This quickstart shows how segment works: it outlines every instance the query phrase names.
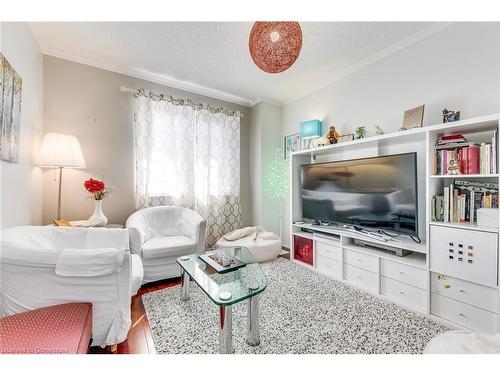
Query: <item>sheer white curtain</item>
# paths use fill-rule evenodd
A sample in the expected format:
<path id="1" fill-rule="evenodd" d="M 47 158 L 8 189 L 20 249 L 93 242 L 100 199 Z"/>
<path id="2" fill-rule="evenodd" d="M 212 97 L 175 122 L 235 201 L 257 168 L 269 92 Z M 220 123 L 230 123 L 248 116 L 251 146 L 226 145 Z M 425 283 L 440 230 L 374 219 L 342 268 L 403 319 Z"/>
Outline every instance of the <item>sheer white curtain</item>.
<path id="1" fill-rule="evenodd" d="M 136 207 L 140 208 L 157 205 L 176 205 L 190 208 L 200 213 L 207 221 L 207 246 L 213 245 L 223 234 L 240 227 L 241 210 L 240 203 L 240 118 L 238 113 L 232 114 L 206 109 L 195 109 L 191 106 L 174 104 L 168 101 L 139 96 L 136 100 L 134 119 L 136 194 Z"/>

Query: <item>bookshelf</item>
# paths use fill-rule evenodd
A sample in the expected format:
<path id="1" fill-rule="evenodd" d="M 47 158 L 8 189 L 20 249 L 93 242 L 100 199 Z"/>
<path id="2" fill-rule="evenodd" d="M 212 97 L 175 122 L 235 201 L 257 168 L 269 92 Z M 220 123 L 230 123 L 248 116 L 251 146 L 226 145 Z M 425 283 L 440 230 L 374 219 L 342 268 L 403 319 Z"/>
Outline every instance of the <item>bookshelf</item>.
<path id="1" fill-rule="evenodd" d="M 434 156 L 436 142 L 444 135 L 462 134 L 468 142 L 479 144 L 491 142 L 493 134 L 499 130 L 500 114 L 493 114 L 445 124 L 438 124 L 341 143 L 302 150 L 291 153 L 290 162 L 290 179 L 289 224 L 292 261 L 310 269 L 411 309 L 465 328 L 491 333 L 500 331 L 500 290 L 497 282 L 487 283 L 480 280 L 482 276 L 489 275 L 497 281 L 500 267 L 499 244 L 499 228 L 482 227 L 473 222 L 437 222 L 432 220 L 431 211 L 432 197 L 443 193 L 444 187 L 460 181 L 494 184 L 500 184 L 500 173 L 475 173 L 456 175 L 435 175 Z M 411 255 L 400 257 L 377 249 L 379 241 L 336 228 L 299 223 L 302 219 L 300 165 L 397 154 L 415 151 L 417 158 L 418 210 L 418 234 L 422 241 L 419 245 L 408 238 L 401 238 L 403 242 L 390 241 L 384 244 L 392 247 L 413 251 Z M 311 265 L 295 259 L 293 242 L 296 237 L 311 240 L 314 261 Z M 450 242 L 456 242 L 456 246 L 474 245 L 474 258 L 461 262 L 460 248 L 454 249 L 456 257 L 453 261 L 449 260 Z M 391 284 L 402 288 L 393 293 L 386 282 L 392 278 Z M 354 242 L 363 239 L 367 245 L 361 247 Z M 453 286 L 447 290 L 442 283 Z M 415 279 L 404 278 L 412 274 Z M 487 256 L 494 253 L 496 258 Z M 496 308 L 491 309 L 487 303 Z"/>
<path id="2" fill-rule="evenodd" d="M 483 207 L 498 207 L 498 187 L 499 183 L 498 162 L 498 121 L 483 122 L 479 125 L 473 122 L 455 127 L 451 124 L 446 128 L 435 127 L 429 130 L 427 137 L 427 198 L 429 202 L 427 214 L 428 222 L 432 225 L 438 225 L 465 229 L 482 230 L 486 232 L 485 228 L 480 229 L 476 224 L 477 216 L 477 209 Z M 486 173 L 465 173 L 454 175 L 444 174 L 450 159 L 460 154 L 456 151 L 461 149 L 460 156 L 467 154 L 469 148 L 476 148 L 476 157 L 473 161 L 460 159 L 460 166 L 474 164 L 474 169 L 483 172 L 486 164 L 490 164 Z M 458 137 L 459 135 L 463 136 L 462 143 L 453 141 L 447 144 L 441 144 L 446 150 L 436 150 L 436 145 L 445 137 Z M 489 150 L 488 159 L 483 152 L 483 148 Z M 494 227 L 492 232 L 499 233 Z M 442 174 L 435 174 L 437 169 Z M 449 159 L 443 161 L 443 156 Z"/>

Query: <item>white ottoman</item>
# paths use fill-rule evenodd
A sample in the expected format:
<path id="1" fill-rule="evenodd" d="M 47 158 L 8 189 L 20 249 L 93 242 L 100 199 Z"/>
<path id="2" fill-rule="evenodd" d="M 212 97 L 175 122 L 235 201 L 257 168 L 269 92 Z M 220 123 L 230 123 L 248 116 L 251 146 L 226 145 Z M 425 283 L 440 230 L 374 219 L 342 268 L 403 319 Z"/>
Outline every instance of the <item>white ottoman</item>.
<path id="1" fill-rule="evenodd" d="M 474 332 L 457 330 L 458 331 L 449 331 L 439 335 L 430 340 L 424 350 L 424 354 L 485 354 L 500 353 L 500 334 L 479 334 Z"/>
<path id="2" fill-rule="evenodd" d="M 277 258 L 281 251 L 281 239 L 273 239 L 269 240 L 258 237 L 255 240 L 253 236 L 251 237 L 245 237 L 237 240 L 231 241 L 226 240 L 222 238 L 217 241 L 215 245 L 216 248 L 225 248 L 229 247 L 240 246 L 248 248 L 258 262 L 262 262 L 269 261 L 273 260 Z"/>

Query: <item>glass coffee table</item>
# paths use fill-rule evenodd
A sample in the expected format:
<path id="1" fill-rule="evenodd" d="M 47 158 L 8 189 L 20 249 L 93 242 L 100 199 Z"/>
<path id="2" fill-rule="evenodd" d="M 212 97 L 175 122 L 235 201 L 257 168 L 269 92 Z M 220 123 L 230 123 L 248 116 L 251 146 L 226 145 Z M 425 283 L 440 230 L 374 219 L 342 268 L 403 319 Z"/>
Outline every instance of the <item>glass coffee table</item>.
<path id="1" fill-rule="evenodd" d="M 247 300 L 247 345 L 256 346 L 260 344 L 259 323 L 259 294 L 263 292 L 267 286 L 266 278 L 259 265 L 249 250 L 244 247 L 232 247 L 230 248 L 217 249 L 213 251 L 236 259 L 246 264 L 244 267 L 225 273 L 218 273 L 195 254 L 178 258 L 177 262 L 180 266 L 182 271 L 181 280 L 181 301 L 189 300 L 189 282 L 191 278 L 214 303 L 219 309 L 219 352 L 224 354 L 233 352 L 232 337 L 232 305 Z"/>

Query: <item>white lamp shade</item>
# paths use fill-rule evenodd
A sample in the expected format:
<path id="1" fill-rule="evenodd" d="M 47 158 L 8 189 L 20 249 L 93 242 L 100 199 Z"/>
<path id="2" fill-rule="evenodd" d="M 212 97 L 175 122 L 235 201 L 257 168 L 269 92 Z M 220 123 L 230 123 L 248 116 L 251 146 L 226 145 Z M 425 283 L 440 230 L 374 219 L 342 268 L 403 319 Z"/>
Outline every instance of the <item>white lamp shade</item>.
<path id="1" fill-rule="evenodd" d="M 39 167 L 53 167 L 76 168 L 85 168 L 86 166 L 85 160 L 82 153 L 79 141 L 75 136 L 57 133 L 47 133 L 43 140 L 40 155 L 40 160 Z"/>

